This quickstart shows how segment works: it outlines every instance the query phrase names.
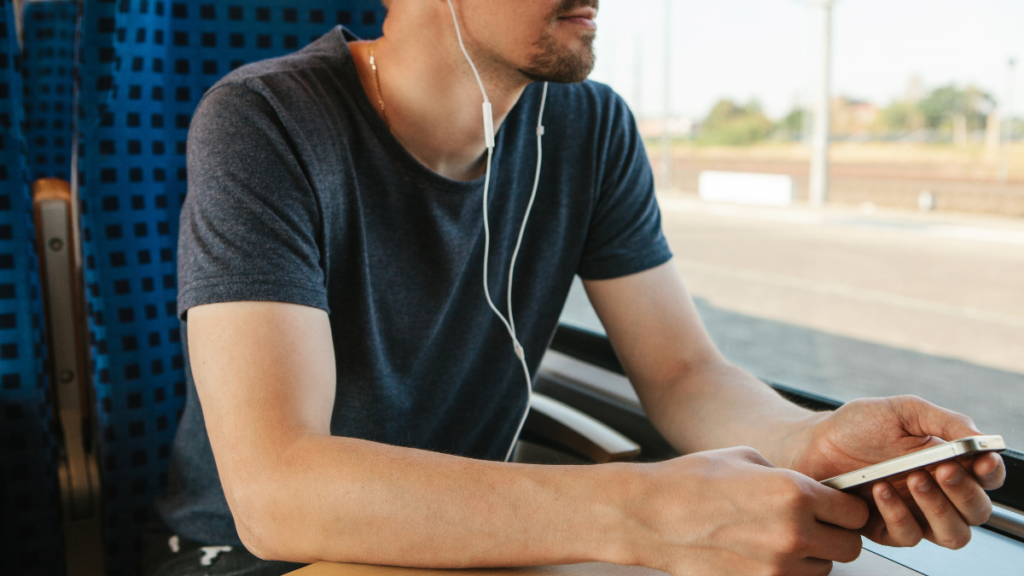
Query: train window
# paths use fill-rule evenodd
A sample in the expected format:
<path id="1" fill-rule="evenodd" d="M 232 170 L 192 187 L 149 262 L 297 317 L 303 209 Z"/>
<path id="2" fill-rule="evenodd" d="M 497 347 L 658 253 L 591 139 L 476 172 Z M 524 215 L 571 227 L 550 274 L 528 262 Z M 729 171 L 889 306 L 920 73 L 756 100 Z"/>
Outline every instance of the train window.
<path id="1" fill-rule="evenodd" d="M 764 379 L 842 402 L 861 397 L 913 394 L 971 416 L 985 433 L 1001 434 L 1012 448 L 1024 449 L 1024 173 L 1024 83 L 1017 57 L 1024 57 L 1024 43 L 1012 24 L 1024 17 L 1024 5 L 1008 0 L 976 3 L 959 0 L 856 1 L 726 0 L 702 3 L 640 0 L 602 3 L 597 64 L 591 78 L 611 85 L 631 106 L 651 159 L 665 234 L 710 335 L 726 357 Z M 562 323 L 600 333 L 602 328 L 578 281 L 563 312 Z M 1024 486 L 1019 479 L 1001 495 L 1019 508 L 1024 500 Z M 1020 452 L 1007 454 L 1021 468 Z"/>

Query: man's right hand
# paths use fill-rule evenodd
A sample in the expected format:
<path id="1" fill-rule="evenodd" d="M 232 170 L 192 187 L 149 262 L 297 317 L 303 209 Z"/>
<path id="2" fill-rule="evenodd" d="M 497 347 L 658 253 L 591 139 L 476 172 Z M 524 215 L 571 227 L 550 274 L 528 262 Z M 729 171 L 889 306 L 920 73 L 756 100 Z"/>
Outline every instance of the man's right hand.
<path id="1" fill-rule="evenodd" d="M 680 576 L 684 574 L 713 574 L 810 576 L 829 574 L 833 561 L 851 562 L 859 556 L 862 545 L 858 531 L 868 521 L 869 509 L 862 499 L 823 486 L 805 475 L 775 467 L 755 450 L 743 447 L 697 453 L 661 463 L 639 466 L 643 483 L 633 514 L 638 524 L 633 548 L 640 552 L 638 563 Z"/>

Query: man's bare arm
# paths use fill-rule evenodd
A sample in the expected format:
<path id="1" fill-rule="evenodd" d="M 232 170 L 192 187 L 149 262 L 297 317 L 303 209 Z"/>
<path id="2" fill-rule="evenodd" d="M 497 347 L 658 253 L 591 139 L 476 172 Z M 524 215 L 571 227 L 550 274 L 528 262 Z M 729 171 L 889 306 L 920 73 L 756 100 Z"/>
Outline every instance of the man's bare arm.
<path id="1" fill-rule="evenodd" d="M 716 349 L 705 329 L 674 263 L 669 262 L 651 270 L 612 280 L 584 281 L 584 286 L 631 381 L 636 389 L 649 418 L 673 446 L 683 453 L 741 445 L 753 447 L 778 466 L 791 466 L 793 455 L 780 452 L 782 438 L 801 429 L 800 425 L 816 415 L 787 401 L 747 372 L 729 363 Z"/>
<path id="2" fill-rule="evenodd" d="M 540 467 L 480 461 L 330 435 L 329 428 L 335 395 L 335 362 L 327 313 L 308 307 L 276 303 L 229 303 L 195 307 L 188 312 L 188 342 L 190 359 L 221 481 L 243 543 L 259 557 L 296 561 L 330 560 L 435 567 L 524 565 L 600 560 L 624 562 L 621 502 L 631 493 L 617 467 Z"/>

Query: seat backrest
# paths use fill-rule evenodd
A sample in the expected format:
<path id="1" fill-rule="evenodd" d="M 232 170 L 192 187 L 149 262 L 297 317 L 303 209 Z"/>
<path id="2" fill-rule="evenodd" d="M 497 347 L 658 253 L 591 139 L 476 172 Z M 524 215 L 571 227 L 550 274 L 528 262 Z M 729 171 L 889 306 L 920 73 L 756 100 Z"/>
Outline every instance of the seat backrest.
<path id="1" fill-rule="evenodd" d="M 27 144 L 29 168 L 33 179 L 51 177 L 69 180 L 73 133 L 73 84 L 74 50 L 77 2 L 73 0 L 53 0 L 42 2 L 30 2 L 25 5 L 23 15 L 23 58 L 22 67 L 25 113 L 24 132 Z"/>
<path id="2" fill-rule="evenodd" d="M 49 381 L 44 375 L 38 269 L 34 245 L 34 234 L 23 141 L 20 128 L 23 116 L 20 70 L 13 6 L 10 0 L 0 0 L 0 575 L 56 575 L 62 572 L 60 526 L 53 412 L 49 400 Z"/>
<path id="3" fill-rule="evenodd" d="M 179 211 L 186 192 L 185 146 L 190 117 L 203 92 L 228 71 L 242 64 L 294 51 L 341 23 L 360 36 L 379 36 L 384 12 L 379 0 L 207 0 L 172 2 L 149 0 L 86 1 L 82 18 L 79 156 L 78 179 L 89 333 L 97 406 L 108 574 L 133 575 L 138 559 L 138 533 L 153 518 L 152 499 L 165 488 L 167 462 L 185 392 L 179 322 L 176 316 L 176 249 Z"/>

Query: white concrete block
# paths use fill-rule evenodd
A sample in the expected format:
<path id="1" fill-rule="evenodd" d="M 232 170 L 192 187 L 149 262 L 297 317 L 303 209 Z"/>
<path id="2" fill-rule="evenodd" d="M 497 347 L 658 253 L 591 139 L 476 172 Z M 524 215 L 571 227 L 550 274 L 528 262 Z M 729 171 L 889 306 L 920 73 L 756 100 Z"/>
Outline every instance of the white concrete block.
<path id="1" fill-rule="evenodd" d="M 791 177 L 783 175 L 716 171 L 702 171 L 699 177 L 699 195 L 703 200 L 711 202 L 722 202 L 752 205 L 785 207 L 792 203 L 794 185 Z"/>

